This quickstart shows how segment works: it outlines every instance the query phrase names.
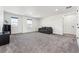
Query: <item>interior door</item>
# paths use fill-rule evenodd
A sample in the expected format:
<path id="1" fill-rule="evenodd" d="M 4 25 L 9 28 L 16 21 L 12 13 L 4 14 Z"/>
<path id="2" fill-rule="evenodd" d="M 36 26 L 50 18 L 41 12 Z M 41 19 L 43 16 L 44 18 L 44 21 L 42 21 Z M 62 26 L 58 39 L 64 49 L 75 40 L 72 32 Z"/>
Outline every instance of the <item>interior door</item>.
<path id="1" fill-rule="evenodd" d="M 77 13 L 77 20 L 76 31 L 76 36 L 78 47 L 79 49 L 79 13 Z"/>
<path id="2" fill-rule="evenodd" d="M 64 34 L 76 34 L 76 15 L 67 15 L 69 16 L 65 16 L 64 19 Z"/>
<path id="3" fill-rule="evenodd" d="M 79 15 L 77 15 L 77 19 L 78 17 L 77 21 L 76 30 L 76 38 L 77 36 L 79 40 Z"/>
<path id="4" fill-rule="evenodd" d="M 11 17 L 11 34 L 15 34 L 18 33 L 18 18 L 16 17 Z"/>

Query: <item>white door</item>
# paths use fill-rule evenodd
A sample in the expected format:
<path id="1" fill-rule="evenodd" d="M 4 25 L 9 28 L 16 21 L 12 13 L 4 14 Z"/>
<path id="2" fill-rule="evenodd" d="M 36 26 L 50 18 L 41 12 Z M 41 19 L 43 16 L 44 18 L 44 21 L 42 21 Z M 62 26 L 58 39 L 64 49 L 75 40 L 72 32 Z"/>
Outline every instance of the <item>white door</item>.
<path id="1" fill-rule="evenodd" d="M 78 46 L 79 48 L 79 13 L 77 13 L 77 19 L 76 30 L 76 37 Z"/>
<path id="2" fill-rule="evenodd" d="M 19 27 L 18 22 L 18 18 L 14 17 L 11 17 L 11 34 L 15 34 L 18 33 L 18 25 Z"/>
<path id="3" fill-rule="evenodd" d="M 69 16 L 64 16 L 64 34 L 76 34 L 76 15 L 67 15 Z"/>
<path id="4" fill-rule="evenodd" d="M 28 18 L 23 18 L 23 33 L 26 33 L 27 31 L 27 20 L 26 19 Z"/>

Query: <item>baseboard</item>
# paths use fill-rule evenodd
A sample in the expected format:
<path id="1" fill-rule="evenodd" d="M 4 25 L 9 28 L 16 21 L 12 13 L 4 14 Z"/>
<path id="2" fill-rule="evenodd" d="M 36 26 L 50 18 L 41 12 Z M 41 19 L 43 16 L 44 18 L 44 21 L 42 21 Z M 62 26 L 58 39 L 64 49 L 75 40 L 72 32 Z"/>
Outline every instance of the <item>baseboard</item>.
<path id="1" fill-rule="evenodd" d="M 72 35 L 76 36 L 76 34 L 64 33 L 64 35 Z"/>
<path id="2" fill-rule="evenodd" d="M 33 32 L 29 32 L 17 33 L 13 33 L 12 35 L 20 34 L 24 34 L 29 33 L 38 32 L 36 31 L 31 31 Z"/>

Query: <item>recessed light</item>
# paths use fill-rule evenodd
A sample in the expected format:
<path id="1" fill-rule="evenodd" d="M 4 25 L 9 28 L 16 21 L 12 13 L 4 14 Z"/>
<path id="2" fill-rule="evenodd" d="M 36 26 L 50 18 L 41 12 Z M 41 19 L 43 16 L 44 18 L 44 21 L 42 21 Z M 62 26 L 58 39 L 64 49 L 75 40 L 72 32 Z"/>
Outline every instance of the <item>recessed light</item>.
<path id="1" fill-rule="evenodd" d="M 58 9 L 55 10 L 58 11 Z"/>

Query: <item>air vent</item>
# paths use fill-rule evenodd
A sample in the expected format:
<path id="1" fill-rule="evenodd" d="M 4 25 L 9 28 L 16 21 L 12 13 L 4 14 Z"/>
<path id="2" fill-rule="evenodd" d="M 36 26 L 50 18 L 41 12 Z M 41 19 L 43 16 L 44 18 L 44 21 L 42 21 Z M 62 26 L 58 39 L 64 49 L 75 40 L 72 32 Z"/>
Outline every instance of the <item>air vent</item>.
<path id="1" fill-rule="evenodd" d="M 66 9 L 68 9 L 72 8 L 72 6 L 67 6 Z"/>

